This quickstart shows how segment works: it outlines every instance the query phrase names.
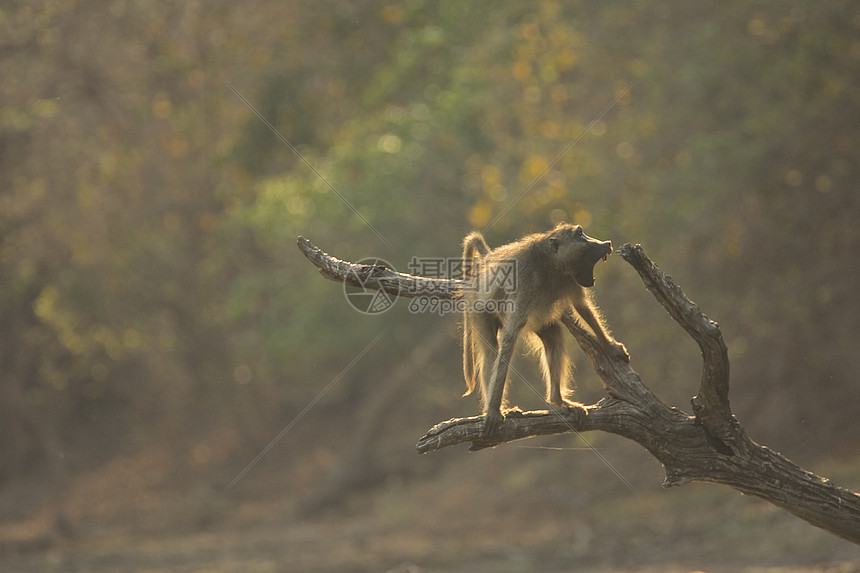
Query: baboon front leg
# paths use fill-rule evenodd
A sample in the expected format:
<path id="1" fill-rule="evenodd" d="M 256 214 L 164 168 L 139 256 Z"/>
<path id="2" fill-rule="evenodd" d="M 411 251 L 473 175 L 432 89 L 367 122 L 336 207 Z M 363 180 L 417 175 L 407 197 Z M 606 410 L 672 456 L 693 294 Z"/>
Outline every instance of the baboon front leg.
<path id="1" fill-rule="evenodd" d="M 595 312 L 588 299 L 575 301 L 574 305 L 575 310 L 591 329 L 595 335 L 608 351 L 618 357 L 629 361 L 629 355 L 624 345 L 614 340 L 606 331 L 602 322 Z"/>
<path id="2" fill-rule="evenodd" d="M 564 346 L 563 332 L 561 323 L 555 322 L 536 333 L 543 344 L 541 365 L 547 388 L 547 401 L 554 406 L 560 407 L 573 404 L 565 399 L 564 394 L 570 384 L 570 365 Z"/>
<path id="3" fill-rule="evenodd" d="M 504 420 L 501 409 L 504 396 L 506 379 L 509 366 L 522 325 L 518 323 L 515 325 L 510 322 L 506 322 L 501 331 L 498 350 L 488 388 L 485 395 L 484 416 L 484 434 L 492 434 L 500 428 Z"/>

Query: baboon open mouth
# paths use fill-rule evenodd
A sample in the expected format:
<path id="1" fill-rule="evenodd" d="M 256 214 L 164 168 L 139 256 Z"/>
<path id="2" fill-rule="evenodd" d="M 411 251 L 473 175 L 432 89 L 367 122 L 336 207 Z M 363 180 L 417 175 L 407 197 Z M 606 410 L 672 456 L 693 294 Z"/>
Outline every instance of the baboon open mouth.
<path id="1" fill-rule="evenodd" d="M 612 251 L 608 252 L 602 256 L 602 260 L 604 263 L 607 262 L 608 258 L 611 253 L 611 252 Z M 592 276 L 591 285 L 593 286 L 596 281 L 597 280 L 593 277 L 593 273 L 594 265 L 592 268 Z M 597 262 L 595 262 L 596 266 Z M 598 261 L 600 260 L 599 258 Z"/>
<path id="2" fill-rule="evenodd" d="M 594 285 L 596 281 L 594 277 L 594 268 L 599 261 L 606 262 L 612 251 L 611 245 L 607 243 L 601 246 L 596 254 L 596 258 L 592 259 L 593 262 L 586 269 L 582 267 L 580 276 L 573 276 L 582 287 L 590 287 Z"/>
<path id="3" fill-rule="evenodd" d="M 603 253 L 602 257 L 599 256 L 598 260 L 602 259 L 603 262 L 607 262 L 608 258 L 612 253 L 612 248 L 610 244 L 607 244 L 603 247 L 605 248 L 605 252 Z M 598 261 L 595 261 L 595 265 L 596 263 Z"/>

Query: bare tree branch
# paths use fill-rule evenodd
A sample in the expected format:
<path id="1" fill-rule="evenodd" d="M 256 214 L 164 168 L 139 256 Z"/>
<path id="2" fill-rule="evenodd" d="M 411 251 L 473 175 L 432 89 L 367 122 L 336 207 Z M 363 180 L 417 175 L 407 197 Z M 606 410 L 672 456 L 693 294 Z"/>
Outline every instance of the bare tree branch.
<path id="1" fill-rule="evenodd" d="M 638 272 L 646 287 L 669 313 L 699 345 L 703 359 L 703 370 L 699 394 L 691 400 L 696 415 L 713 438 L 725 444 L 730 443 L 737 430 L 737 424 L 732 414 L 728 399 L 729 383 L 729 363 L 727 350 L 717 323 L 705 316 L 696 305 L 685 296 L 678 285 L 646 257 L 641 247 L 626 244 L 618 252 Z"/>
<path id="2" fill-rule="evenodd" d="M 434 296 L 441 299 L 459 298 L 463 281 L 420 277 L 397 272 L 382 266 L 346 262 L 325 253 L 301 235 L 297 240 L 297 245 L 301 252 L 316 266 L 324 277 L 337 282 L 345 283 L 351 286 L 373 290 L 381 290 L 391 295 L 412 298 L 422 296 Z"/>
<path id="3" fill-rule="evenodd" d="M 694 417 L 661 403 L 624 358 L 610 356 L 569 312 L 561 319 L 583 349 L 601 379 L 608 396 L 594 405 L 555 411 L 508 412 L 500 431 L 485 436 L 481 416 L 455 419 L 436 424 L 417 443 L 418 452 L 425 453 L 461 443 L 471 443 L 473 451 L 532 436 L 598 430 L 621 435 L 640 444 L 665 466 L 665 488 L 695 481 L 718 483 L 766 500 L 819 527 L 860 545 L 860 494 L 836 486 L 826 479 L 804 470 L 781 455 L 751 440 L 731 411 L 728 397 L 730 369 L 727 350 L 717 323 L 707 318 L 676 284 L 647 257 L 640 245 L 619 248 L 620 255 L 638 272 L 648 290 L 698 344 L 703 354 L 703 371 L 698 394 L 692 400 Z M 328 279 L 366 288 L 377 288 L 396 296 L 458 298 L 462 283 L 458 281 L 418 277 L 374 266 L 349 263 L 330 257 L 300 236 L 298 246 Z"/>

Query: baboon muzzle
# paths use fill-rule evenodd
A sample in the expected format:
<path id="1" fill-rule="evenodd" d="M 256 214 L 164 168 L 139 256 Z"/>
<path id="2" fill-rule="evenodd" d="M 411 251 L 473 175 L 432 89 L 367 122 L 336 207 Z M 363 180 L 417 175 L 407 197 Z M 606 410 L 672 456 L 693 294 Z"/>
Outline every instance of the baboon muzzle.
<path id="1" fill-rule="evenodd" d="M 589 246 L 587 254 L 583 259 L 583 263 L 579 268 L 575 269 L 573 275 L 575 280 L 583 287 L 591 287 L 595 284 L 594 271 L 594 267 L 601 259 L 605 262 L 612 251 L 611 241 L 597 241 L 589 237 Z"/>

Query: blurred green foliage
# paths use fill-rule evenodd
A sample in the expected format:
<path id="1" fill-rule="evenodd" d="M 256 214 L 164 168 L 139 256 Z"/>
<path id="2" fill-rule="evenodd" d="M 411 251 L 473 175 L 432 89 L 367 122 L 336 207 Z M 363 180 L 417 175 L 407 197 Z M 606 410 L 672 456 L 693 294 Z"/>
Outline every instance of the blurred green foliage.
<path id="1" fill-rule="evenodd" d="M 0 13 L 0 162 L 0 398 L 0 477 L 58 464 L 68 450 L 86 462 L 122 442 L 221 425 L 253 428 L 314 396 L 361 352 L 387 319 L 398 322 L 398 334 L 353 370 L 368 398 L 379 376 L 421 338 L 423 329 L 452 326 L 405 313 L 368 318 L 350 310 L 339 286 L 322 279 L 293 247 L 300 233 L 342 259 L 382 256 L 403 271 L 412 256 L 457 256 L 461 236 L 482 227 L 493 246 L 564 220 L 579 222 L 595 237 L 637 242 L 722 326 L 732 352 L 734 409 L 762 438 L 838 451 L 854 443 L 859 393 L 852 357 L 860 342 L 858 180 L 860 149 L 860 8 L 846 0 L 678 5 L 670 2 L 321 2 L 166 3 L 116 1 L 101 6 L 67 1 L 6 4 Z M 602 269 L 597 295 L 609 321 L 653 387 L 683 408 L 697 386 L 697 351 L 663 315 L 618 258 Z M 460 381 L 444 377 L 410 388 L 415 404 L 456 399 Z M 301 160 L 233 93 L 231 85 L 305 158 Z M 450 365 L 459 361 L 453 326 Z M 453 388 L 450 397 L 438 395 L 439 384 Z"/>

